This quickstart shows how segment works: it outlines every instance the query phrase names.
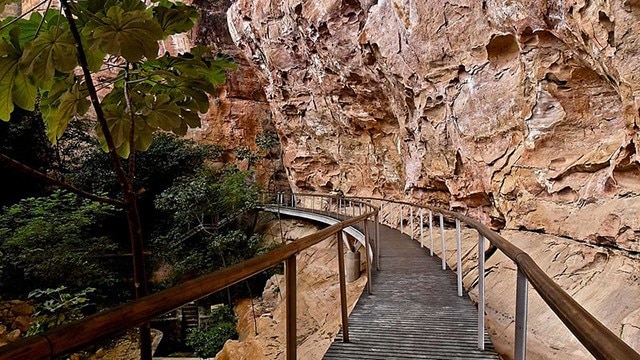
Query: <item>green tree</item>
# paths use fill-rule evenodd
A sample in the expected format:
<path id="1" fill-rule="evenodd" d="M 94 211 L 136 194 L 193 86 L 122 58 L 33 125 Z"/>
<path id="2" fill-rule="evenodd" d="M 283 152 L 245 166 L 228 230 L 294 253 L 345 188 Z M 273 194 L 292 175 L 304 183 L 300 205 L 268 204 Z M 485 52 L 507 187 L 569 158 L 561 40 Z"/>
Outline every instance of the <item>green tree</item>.
<path id="1" fill-rule="evenodd" d="M 192 6 L 166 0 L 152 1 L 150 6 L 139 0 L 59 0 L 63 11 L 27 12 L 28 17 L 9 18 L 0 23 L 0 119 L 7 121 L 15 107 L 33 111 L 39 103 L 49 140 L 55 144 L 64 133 L 72 119 L 84 117 L 92 106 L 97 124 L 95 130 L 103 149 L 108 152 L 122 192 L 121 199 L 108 198 L 84 191 L 16 161 L 5 154 L 0 154 L 0 162 L 39 179 L 89 198 L 122 208 L 126 214 L 133 256 L 133 268 L 136 298 L 148 294 L 144 265 L 142 230 L 134 181 L 135 175 L 135 150 L 147 150 L 157 129 L 183 135 L 189 127 L 200 126 L 199 113 L 207 112 L 209 105 L 208 94 L 215 95 L 215 87 L 226 82 L 226 69 L 236 67 L 229 58 L 222 56 L 211 57 L 209 49 L 198 46 L 183 54 L 158 56 L 159 41 L 171 35 L 191 29 L 197 18 L 197 10 Z M 151 359 L 149 327 L 145 325 L 141 332 L 142 359 Z M 129 158 L 128 167 L 123 166 L 120 157 Z M 98 78 L 108 78 L 104 83 L 95 84 Z M 14 1 L 0 0 L 0 6 Z"/>

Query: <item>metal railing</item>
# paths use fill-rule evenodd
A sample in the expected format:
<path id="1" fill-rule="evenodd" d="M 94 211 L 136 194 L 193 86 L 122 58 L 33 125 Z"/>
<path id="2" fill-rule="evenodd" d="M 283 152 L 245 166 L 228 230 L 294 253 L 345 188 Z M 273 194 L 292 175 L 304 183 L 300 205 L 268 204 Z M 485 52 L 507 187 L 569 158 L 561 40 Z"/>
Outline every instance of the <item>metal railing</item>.
<path id="1" fill-rule="evenodd" d="M 543 271 L 528 254 L 505 239 L 478 221 L 459 213 L 427 205 L 419 205 L 408 202 L 368 197 L 348 197 L 344 200 L 363 200 L 378 206 L 380 222 L 384 224 L 386 210 L 387 218 L 395 216 L 399 221 L 388 221 L 388 225 L 405 233 L 405 208 L 409 209 L 409 235 L 413 240 L 418 233 L 421 246 L 425 246 L 424 228 L 425 224 L 425 212 L 428 212 L 429 247 L 430 255 L 434 256 L 433 216 L 438 214 L 441 239 L 442 269 L 446 269 L 446 251 L 444 221 L 445 216 L 455 221 L 457 290 L 459 296 L 463 296 L 462 274 L 461 222 L 478 232 L 478 340 L 477 347 L 484 351 L 485 337 L 485 238 L 517 265 L 514 360 L 522 360 L 526 359 L 528 303 L 528 284 L 530 283 L 549 307 L 560 319 L 570 331 L 595 358 L 605 360 L 640 360 L 640 355 L 599 321 L 570 296 Z M 414 227 L 415 209 L 419 214 L 419 230 Z"/>
<path id="2" fill-rule="evenodd" d="M 183 305 L 224 289 L 283 262 L 285 263 L 285 295 L 286 317 L 285 324 L 286 360 L 296 360 L 297 343 L 296 318 L 296 254 L 334 235 L 338 235 L 338 265 L 342 324 L 345 342 L 349 341 L 348 328 L 344 251 L 344 245 L 339 236 L 344 229 L 361 223 L 365 233 L 365 242 L 368 246 L 370 239 L 367 231 L 369 218 L 377 218 L 378 208 L 370 204 L 354 199 L 349 201 L 354 216 L 343 220 L 338 223 L 273 250 L 268 253 L 203 276 L 112 309 L 101 312 L 80 320 L 25 339 L 0 348 L 0 360 L 35 359 L 49 359 L 64 355 L 92 344 L 100 340 L 116 336 L 127 330 L 144 324 Z M 304 207 L 310 196 L 312 207 L 319 197 L 329 204 L 336 203 L 339 209 L 343 200 L 337 197 L 329 196 L 296 194 L 294 204 L 299 207 Z M 264 195 L 263 200 L 274 199 L 277 204 L 283 205 L 282 194 L 271 197 Z M 370 256 L 366 256 L 366 267 L 369 275 L 371 266 Z M 366 281 L 370 290 L 370 275 Z M 343 206 L 342 214 L 348 208 Z M 354 214 L 358 208 L 358 215 Z"/>
<path id="3" fill-rule="evenodd" d="M 81 320 L 0 348 L 0 360 L 52 358 L 89 345 L 101 339 L 117 335 L 128 329 L 138 326 L 174 309 L 232 285 L 285 261 L 286 300 L 286 360 L 296 359 L 296 254 L 347 228 L 361 223 L 365 235 L 367 279 L 367 287 L 371 292 L 371 270 L 373 262 L 379 268 L 380 261 L 378 224 L 384 221 L 385 209 L 388 218 L 397 213 L 399 222 L 387 222 L 391 226 L 405 233 L 405 208 L 409 210 L 409 234 L 413 240 L 418 232 L 421 245 L 425 247 L 425 213 L 428 212 L 428 229 L 430 255 L 434 254 L 433 216 L 438 215 L 441 238 L 442 268 L 446 270 L 444 216 L 456 221 L 456 258 L 458 295 L 462 297 L 461 222 L 474 229 L 478 232 L 478 348 L 484 349 L 485 238 L 517 265 L 515 346 L 514 355 L 516 360 L 526 359 L 527 288 L 529 283 L 576 337 L 597 359 L 616 360 L 640 360 L 640 355 L 609 330 L 582 307 L 541 270 L 529 255 L 478 221 L 458 213 L 430 206 L 376 198 L 346 197 L 312 194 L 279 193 L 272 196 L 265 195 L 264 200 L 271 198 L 276 206 L 303 208 L 307 210 L 334 214 L 345 219 L 338 223 L 265 254 L 110 310 L 96 314 Z M 343 341 L 349 341 L 349 333 L 346 302 L 346 288 L 344 275 L 343 242 L 338 238 L 338 259 L 343 335 Z M 375 222 L 373 253 L 373 259 L 369 255 L 369 221 Z M 419 230 L 414 227 L 419 214 Z"/>

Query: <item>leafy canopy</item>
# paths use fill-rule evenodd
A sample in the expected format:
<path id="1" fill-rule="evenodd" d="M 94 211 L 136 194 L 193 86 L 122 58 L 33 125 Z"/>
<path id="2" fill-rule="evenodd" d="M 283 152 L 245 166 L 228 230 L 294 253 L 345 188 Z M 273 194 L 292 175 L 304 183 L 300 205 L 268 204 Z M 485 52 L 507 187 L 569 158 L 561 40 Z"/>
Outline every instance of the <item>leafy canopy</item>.
<path id="1" fill-rule="evenodd" d="M 209 109 L 209 95 L 214 94 L 215 87 L 226 82 L 226 71 L 236 67 L 232 59 L 221 55 L 213 57 L 209 48 L 198 46 L 183 54 L 158 56 L 160 41 L 172 35 L 190 30 L 197 19 L 198 14 L 195 8 L 184 3 L 165 0 L 152 1 L 150 6 L 139 0 L 82 0 L 70 2 L 70 8 L 75 17 L 86 59 L 96 81 L 103 79 L 97 87 L 103 95 L 100 100 L 117 152 L 125 159 L 133 150 L 146 150 L 151 144 L 153 132 L 157 130 L 169 131 L 179 135 L 185 134 L 188 128 L 200 126 L 199 114 Z M 10 17 L 0 23 L 0 120 L 8 121 L 15 106 L 28 110 L 34 110 L 38 97 L 49 140 L 54 144 L 62 136 L 73 118 L 81 118 L 88 112 L 90 105 L 88 87 L 79 71 L 78 52 L 69 24 L 59 10 L 48 10 L 42 14 L 35 12 L 28 17 L 18 19 Z M 96 132 L 103 148 L 107 148 L 104 131 L 99 126 Z M 0 8 L 11 1 L 0 0 Z"/>

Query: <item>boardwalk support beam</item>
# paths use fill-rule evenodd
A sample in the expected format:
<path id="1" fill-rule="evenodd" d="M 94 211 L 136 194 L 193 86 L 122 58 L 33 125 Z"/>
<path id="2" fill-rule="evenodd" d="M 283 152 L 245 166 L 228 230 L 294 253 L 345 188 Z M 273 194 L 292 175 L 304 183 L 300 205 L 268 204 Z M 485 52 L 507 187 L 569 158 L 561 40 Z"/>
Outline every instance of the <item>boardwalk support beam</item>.
<path id="1" fill-rule="evenodd" d="M 457 267 L 456 271 L 457 275 L 457 284 L 458 296 L 463 296 L 462 271 L 462 263 L 461 258 L 462 254 L 461 243 L 461 231 L 460 220 L 456 218 L 456 247 L 457 263 L 456 267 Z"/>
<path id="2" fill-rule="evenodd" d="M 485 251 L 484 236 L 478 232 L 478 347 L 481 351 L 485 349 L 484 340 L 484 331 L 485 326 L 484 322 L 485 304 Z"/>
<path id="3" fill-rule="evenodd" d="M 516 297 L 516 315 L 515 338 L 514 360 L 526 360 L 526 348 L 527 326 L 528 304 L 528 282 L 526 276 L 518 266 L 517 274 Z"/>
<path id="4" fill-rule="evenodd" d="M 433 256 L 434 254 L 434 249 L 433 230 L 433 214 L 432 210 L 429 210 L 429 228 L 430 248 L 430 256 Z"/>
<path id="5" fill-rule="evenodd" d="M 439 214 L 439 219 L 441 235 L 441 252 L 442 270 L 446 270 L 446 251 L 445 246 L 446 248 L 445 241 L 444 222 L 442 213 Z"/>
<path id="6" fill-rule="evenodd" d="M 296 294 L 297 290 L 296 277 L 296 255 L 294 254 L 287 258 L 285 265 L 286 306 L 286 321 L 285 325 L 286 329 L 286 360 L 296 360 L 297 356 L 296 352 L 297 346 L 297 331 L 296 327 L 297 323 L 296 321 L 297 317 L 296 310 Z"/>
<path id="7" fill-rule="evenodd" d="M 347 301 L 346 288 L 345 269 L 344 250 L 344 246 L 343 241 L 341 235 L 345 234 L 341 232 L 336 234 L 336 239 L 338 247 L 338 256 L 339 278 L 340 292 L 341 314 L 342 322 L 343 342 L 349 342 L 349 327 L 348 320 Z"/>

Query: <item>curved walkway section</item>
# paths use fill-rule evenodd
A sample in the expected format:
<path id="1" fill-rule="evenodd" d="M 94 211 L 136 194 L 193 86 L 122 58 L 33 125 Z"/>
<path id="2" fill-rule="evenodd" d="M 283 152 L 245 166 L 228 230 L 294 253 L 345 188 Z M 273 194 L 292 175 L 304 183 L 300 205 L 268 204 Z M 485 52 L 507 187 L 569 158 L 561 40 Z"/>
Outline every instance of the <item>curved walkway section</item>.
<path id="1" fill-rule="evenodd" d="M 265 211 L 282 215 L 302 218 L 313 221 L 323 223 L 327 225 L 333 225 L 338 223 L 346 217 L 332 213 L 314 211 L 303 208 L 280 207 L 272 205 L 265 205 L 260 208 Z M 351 236 L 364 246 L 365 238 L 364 234 L 359 230 L 352 226 L 347 226 L 343 231 Z"/>
<path id="2" fill-rule="evenodd" d="M 477 350 L 477 309 L 466 294 L 462 297 L 457 296 L 456 276 L 452 271 L 441 271 L 439 259 L 432 257 L 415 241 L 395 230 L 385 226 L 380 226 L 380 252 L 381 270 L 373 274 L 373 295 L 363 294 L 349 318 L 350 343 L 343 343 L 341 331 L 326 354 L 324 359 L 460 359 L 499 359 L 490 341 L 486 339 L 485 351 Z"/>

